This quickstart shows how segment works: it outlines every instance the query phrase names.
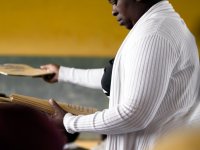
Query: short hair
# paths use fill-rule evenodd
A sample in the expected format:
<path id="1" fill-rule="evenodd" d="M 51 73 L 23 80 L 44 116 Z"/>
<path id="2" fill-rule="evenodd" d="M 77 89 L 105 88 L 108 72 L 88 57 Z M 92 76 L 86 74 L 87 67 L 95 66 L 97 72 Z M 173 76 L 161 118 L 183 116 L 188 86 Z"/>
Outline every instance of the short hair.
<path id="1" fill-rule="evenodd" d="M 60 134 L 53 123 L 49 120 L 45 114 L 34 109 L 24 106 L 13 104 L 9 104 L 5 103 L 7 104 L 1 104 L 0 107 L 0 149 L 3 150 L 62 150 L 63 146 L 65 143 L 64 137 Z"/>
<path id="2" fill-rule="evenodd" d="M 163 0 L 141 0 L 141 1 L 149 3 L 154 4 L 161 1 L 165 1 Z M 110 4 L 113 4 L 111 5 L 117 4 L 118 0 L 108 0 Z"/>

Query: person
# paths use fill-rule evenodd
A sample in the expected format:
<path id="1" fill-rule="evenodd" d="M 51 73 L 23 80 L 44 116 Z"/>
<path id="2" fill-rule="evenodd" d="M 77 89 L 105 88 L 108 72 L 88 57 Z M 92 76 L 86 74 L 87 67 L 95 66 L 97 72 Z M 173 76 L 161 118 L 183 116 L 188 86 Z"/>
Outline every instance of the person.
<path id="1" fill-rule="evenodd" d="M 48 118 L 45 114 L 32 108 L 26 106 L 10 103 L 1 103 L 0 108 L 0 149 L 3 150 L 62 150 L 66 140 L 64 135 L 59 132 L 56 128 L 56 127 Z"/>
<path id="2" fill-rule="evenodd" d="M 53 120 L 60 126 L 64 126 L 68 133 L 81 132 L 93 132 L 107 135 L 106 150 L 141 150 L 152 149 L 159 138 L 167 133 L 172 129 L 178 128 L 183 125 L 187 125 L 193 112 L 193 106 L 197 104 L 197 98 L 199 86 L 199 63 L 198 52 L 195 39 L 183 20 L 175 10 L 168 0 L 108 0 L 112 5 L 112 15 L 115 16 L 120 25 L 125 27 L 130 30 L 120 47 L 114 59 L 113 64 L 110 87 L 109 108 L 90 115 L 85 115 L 75 116 L 63 110 L 52 100 L 49 101 L 52 106 L 55 110 L 55 114 Z M 90 69 L 84 69 L 72 68 L 51 64 L 47 64 L 40 67 L 55 74 L 51 79 L 45 79 L 49 82 L 70 82 L 92 88 L 102 89 L 101 80 L 104 73 L 104 68 Z"/>

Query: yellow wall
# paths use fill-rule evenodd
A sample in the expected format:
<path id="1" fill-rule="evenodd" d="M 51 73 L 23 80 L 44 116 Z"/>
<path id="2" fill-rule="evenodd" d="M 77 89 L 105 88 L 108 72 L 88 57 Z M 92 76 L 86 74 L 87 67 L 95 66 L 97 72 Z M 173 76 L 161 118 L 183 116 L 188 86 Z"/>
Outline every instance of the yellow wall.
<path id="1" fill-rule="evenodd" d="M 0 0 L 0 55 L 18 55 L 47 56 L 45 55 L 62 56 L 76 55 L 83 56 L 111 56 L 115 54 L 123 39 L 127 33 L 126 29 L 120 27 L 111 13 L 111 7 L 106 0 L 43 0 Z M 196 33 L 196 35 L 200 34 L 199 28 L 200 24 L 200 19 L 199 0 L 195 0 L 191 1 L 187 0 L 171 0 L 175 7 L 186 21 L 191 30 Z"/>

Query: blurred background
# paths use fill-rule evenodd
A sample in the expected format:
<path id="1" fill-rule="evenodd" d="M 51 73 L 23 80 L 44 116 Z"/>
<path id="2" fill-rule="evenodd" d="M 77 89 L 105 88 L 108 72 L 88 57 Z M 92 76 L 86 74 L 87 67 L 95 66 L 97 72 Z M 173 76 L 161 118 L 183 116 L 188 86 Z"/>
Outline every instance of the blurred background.
<path id="1" fill-rule="evenodd" d="M 85 68 L 89 68 L 104 67 L 108 60 L 114 57 L 117 50 L 128 32 L 126 29 L 119 26 L 115 19 L 111 14 L 112 7 L 107 0 L 84 0 L 82 1 L 66 0 L 0 0 L 0 64 L 9 63 L 23 63 L 38 67 L 43 64 L 50 63 L 54 63 L 72 67 Z M 96 107 L 101 110 L 107 107 L 109 101 L 102 91 L 98 91 L 84 88 L 76 85 L 63 83 L 61 84 L 49 84 L 38 78 L 14 77 L 0 75 L 0 93 L 4 93 L 8 95 L 12 93 L 16 93 L 43 98 L 47 99 L 52 98 L 71 103 L 87 106 Z M 186 0 L 171 0 L 171 2 L 182 17 L 196 38 L 198 45 L 200 45 L 200 0 L 194 0 L 190 1 Z M 90 137 L 89 135 L 84 137 Z"/>

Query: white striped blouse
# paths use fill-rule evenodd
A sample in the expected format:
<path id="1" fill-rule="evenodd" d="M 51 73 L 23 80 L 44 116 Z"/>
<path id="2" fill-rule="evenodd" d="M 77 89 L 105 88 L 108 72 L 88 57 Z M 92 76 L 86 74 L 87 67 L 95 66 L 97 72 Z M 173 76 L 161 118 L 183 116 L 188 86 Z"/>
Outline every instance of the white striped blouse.
<path id="1" fill-rule="evenodd" d="M 170 130 L 188 123 L 191 115 L 192 109 L 196 102 L 196 94 L 199 87 L 198 76 L 199 78 L 199 63 L 198 52 L 194 37 L 188 29 L 184 22 L 176 12 L 168 1 L 161 1 L 149 9 L 140 19 L 129 33 L 119 49 L 114 62 L 112 75 L 109 108 L 91 115 L 81 116 L 74 116 L 68 113 L 64 118 L 64 126 L 68 132 L 94 132 L 108 135 L 106 150 L 141 150 L 152 149 L 156 139 L 163 135 Z M 61 67 L 59 74 L 59 81 L 66 81 L 93 88 L 101 88 L 101 78 L 103 73 L 103 69 L 91 69 L 85 70 L 65 67 Z"/>

